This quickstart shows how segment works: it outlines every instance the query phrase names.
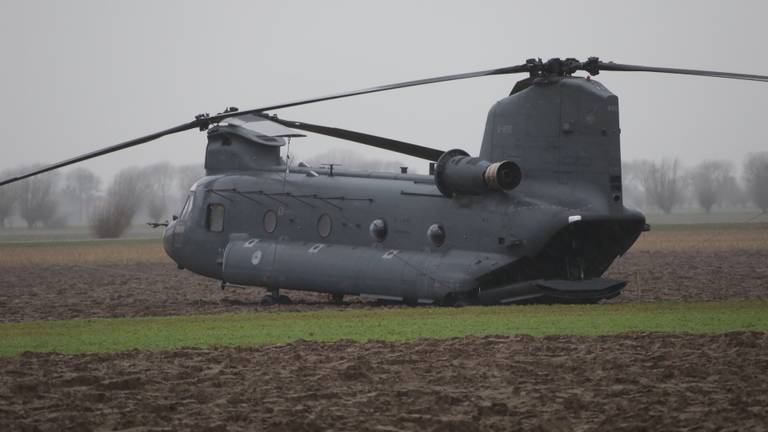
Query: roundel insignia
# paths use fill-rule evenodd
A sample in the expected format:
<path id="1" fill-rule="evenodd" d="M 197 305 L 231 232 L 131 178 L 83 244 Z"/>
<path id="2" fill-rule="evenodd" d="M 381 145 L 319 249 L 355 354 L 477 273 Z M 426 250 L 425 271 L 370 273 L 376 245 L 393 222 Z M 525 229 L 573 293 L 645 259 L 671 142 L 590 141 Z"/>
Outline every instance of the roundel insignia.
<path id="1" fill-rule="evenodd" d="M 254 266 L 259 264 L 262 257 L 262 253 L 260 250 L 256 250 L 252 255 L 251 260 L 251 262 Z"/>

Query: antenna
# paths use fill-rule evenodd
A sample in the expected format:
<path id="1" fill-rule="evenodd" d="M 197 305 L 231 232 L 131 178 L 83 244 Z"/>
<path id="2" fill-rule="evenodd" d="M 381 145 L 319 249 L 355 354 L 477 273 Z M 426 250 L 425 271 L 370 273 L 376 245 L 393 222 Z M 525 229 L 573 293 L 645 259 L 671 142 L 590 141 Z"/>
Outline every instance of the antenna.
<path id="1" fill-rule="evenodd" d="M 286 137 L 287 141 L 286 146 L 286 154 L 285 161 L 286 165 L 284 173 L 283 184 L 283 192 L 285 193 L 287 189 L 287 177 L 289 173 L 290 167 L 290 146 L 291 138 L 289 135 L 288 137 Z"/>
<path id="2" fill-rule="evenodd" d="M 321 166 L 325 166 L 329 167 L 329 177 L 333 177 L 334 175 L 334 167 L 337 166 L 342 166 L 341 164 L 333 163 L 324 163 L 326 164 L 321 164 Z"/>

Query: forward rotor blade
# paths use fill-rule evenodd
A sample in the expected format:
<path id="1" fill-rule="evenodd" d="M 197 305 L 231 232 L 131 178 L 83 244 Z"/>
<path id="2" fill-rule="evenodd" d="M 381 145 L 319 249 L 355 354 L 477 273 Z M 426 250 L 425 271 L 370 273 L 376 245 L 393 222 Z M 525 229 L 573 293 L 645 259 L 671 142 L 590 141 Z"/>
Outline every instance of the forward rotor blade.
<path id="1" fill-rule="evenodd" d="M 759 81 L 765 82 L 768 81 L 768 76 L 749 74 L 745 74 L 725 72 L 688 69 L 684 69 L 635 65 L 620 64 L 611 62 L 599 62 L 599 71 L 623 71 L 646 72 L 666 73 L 671 74 L 690 75 L 722 78 Z"/>
<path id="2" fill-rule="evenodd" d="M 197 119 L 195 121 L 179 125 L 175 127 L 144 136 L 88 153 L 50 165 L 44 167 L 40 169 L 18 176 L 0 181 L 0 186 L 12 183 L 40 174 L 97 157 L 125 149 L 148 142 L 155 140 L 164 136 L 199 127 Z"/>
<path id="3" fill-rule="evenodd" d="M 360 95 L 386 91 L 403 88 L 443 82 L 487 76 L 529 72 L 529 64 L 519 65 L 473 72 L 436 77 L 397 83 L 344 92 L 324 96 L 305 99 L 259 108 L 236 112 L 224 113 L 218 114 L 210 117 L 211 122 L 217 122 L 232 117 L 296 106 Z"/>
<path id="4" fill-rule="evenodd" d="M 338 138 L 363 144 L 431 161 L 437 161 L 444 152 L 443 150 L 431 148 L 396 140 L 349 130 L 312 124 L 281 119 L 274 117 L 268 117 L 269 120 L 293 129 L 297 129 Z"/>
<path id="5" fill-rule="evenodd" d="M 243 111 L 231 110 L 211 116 L 205 115 L 197 116 L 194 121 L 142 137 L 131 140 L 66 160 L 23 175 L 0 181 L 0 186 L 16 182 L 43 173 L 151 141 L 170 134 L 197 128 L 204 130 L 211 124 L 215 124 L 232 117 L 239 117 L 250 114 L 257 114 L 267 111 L 353 96 L 442 82 L 466 79 L 477 77 L 527 72 L 531 69 L 529 64 L 514 66 L 403 82 L 338 93 L 330 95 L 306 99 Z M 442 152 L 438 150 L 376 136 L 340 129 L 301 123 L 296 123 L 307 128 L 305 130 L 358 142 L 430 160 L 436 160 L 434 152 Z"/>

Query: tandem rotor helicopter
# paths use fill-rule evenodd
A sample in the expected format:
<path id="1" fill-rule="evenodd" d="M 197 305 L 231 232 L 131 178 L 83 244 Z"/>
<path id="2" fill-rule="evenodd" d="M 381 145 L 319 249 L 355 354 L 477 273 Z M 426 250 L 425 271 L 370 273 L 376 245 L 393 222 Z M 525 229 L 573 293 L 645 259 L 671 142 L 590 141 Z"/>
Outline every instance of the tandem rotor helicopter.
<path id="1" fill-rule="evenodd" d="M 617 297 L 627 282 L 600 277 L 616 258 L 625 253 L 648 226 L 643 214 L 623 206 L 618 97 L 592 78 L 602 71 L 651 72 L 768 81 L 768 76 L 619 64 L 592 57 L 582 62 L 572 58 L 532 59 L 514 66 L 391 84 L 242 111 L 232 107 L 216 115 L 200 114 L 190 122 L 89 153 L 1 182 L 0 186 L 190 129 L 207 131 L 206 176 L 193 184 L 182 210 L 165 228 L 162 239 L 166 253 L 182 268 L 230 284 L 267 287 L 264 304 L 290 301 L 279 293 L 280 288 L 325 292 L 338 302 L 347 294 L 386 300 L 443 305 L 547 302 L 582 303 Z M 510 94 L 494 104 L 489 112 L 479 157 L 472 157 L 462 149 L 442 150 L 343 129 L 283 119 L 267 112 L 311 103 L 454 80 L 519 73 L 529 76 L 516 83 Z M 295 131 L 317 133 L 401 153 L 430 161 L 430 175 L 353 171 L 300 164 L 295 168 L 280 157 L 280 149 L 291 137 L 304 136 Z M 573 76 L 577 70 L 590 74 L 585 78 Z"/>

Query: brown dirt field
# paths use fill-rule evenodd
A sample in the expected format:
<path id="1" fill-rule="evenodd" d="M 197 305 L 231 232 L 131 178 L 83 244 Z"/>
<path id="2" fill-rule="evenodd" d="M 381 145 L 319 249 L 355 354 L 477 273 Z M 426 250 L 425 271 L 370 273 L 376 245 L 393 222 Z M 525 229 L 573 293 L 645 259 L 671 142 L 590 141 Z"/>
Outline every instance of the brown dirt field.
<path id="1" fill-rule="evenodd" d="M 219 288 L 216 281 L 197 276 L 187 271 L 179 271 L 164 253 L 160 243 L 126 243 L 98 244 L 0 246 L 0 322 L 42 319 L 190 314 L 262 309 L 301 310 L 339 307 L 329 303 L 325 295 L 303 292 L 286 292 L 295 301 L 293 305 L 262 307 L 257 304 L 264 292 L 260 289 Z M 728 225 L 667 228 L 643 234 L 637 244 L 611 267 L 605 276 L 628 280 L 630 284 L 615 302 L 669 300 L 677 299 L 704 300 L 735 298 L 768 298 L 768 224 Z M 349 307 L 370 307 L 374 305 L 348 296 Z"/>
<path id="2" fill-rule="evenodd" d="M 96 430 L 194 430 L 198 431 L 257 430 L 284 431 L 504 431 L 513 430 L 540 431 L 645 430 L 766 431 L 768 422 L 768 335 L 761 333 L 730 333 L 721 335 L 642 334 L 596 337 L 472 337 L 442 341 L 424 340 L 407 343 L 374 342 L 298 343 L 256 348 L 193 349 L 159 352 L 134 351 L 115 354 L 66 355 L 34 353 L 0 360 L 0 431 Z"/>

